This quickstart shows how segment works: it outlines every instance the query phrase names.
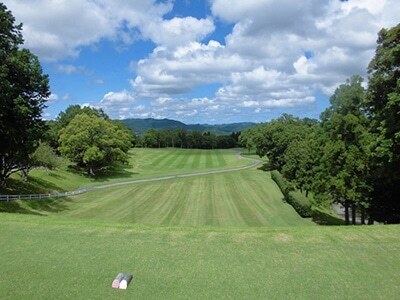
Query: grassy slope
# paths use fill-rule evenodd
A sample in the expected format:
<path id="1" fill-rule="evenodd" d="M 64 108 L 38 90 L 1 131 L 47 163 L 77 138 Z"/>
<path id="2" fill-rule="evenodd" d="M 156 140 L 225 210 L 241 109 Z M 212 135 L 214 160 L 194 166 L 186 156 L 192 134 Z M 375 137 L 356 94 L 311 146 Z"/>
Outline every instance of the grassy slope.
<path id="1" fill-rule="evenodd" d="M 75 221 L 59 218 L 0 214 L 1 253 L 0 258 L 0 298 L 5 299 L 155 299 L 180 299 L 184 298 L 207 299 L 224 298 L 249 299 L 396 299 L 400 293 L 400 226 L 342 227 L 307 227 L 264 229 L 200 228 L 171 228 L 108 224 L 91 221 Z M 117 272 L 131 272 L 135 277 L 127 291 L 112 290 L 111 283 Z"/>
<path id="2" fill-rule="evenodd" d="M 162 149 L 149 149 L 135 148 L 131 152 L 128 166 L 122 167 L 111 176 L 105 177 L 93 178 L 68 170 L 67 165 L 65 165 L 59 170 L 48 173 L 42 169 L 31 170 L 29 182 L 24 185 L 19 179 L 11 183 L 12 190 L 8 191 L 0 190 L 1 194 L 14 193 L 21 193 L 25 194 L 32 193 L 46 193 L 50 191 L 70 191 L 85 186 L 91 186 L 138 179 L 194 172 L 198 172 L 218 169 L 238 167 L 248 165 L 250 161 L 243 159 L 238 159 L 234 154 L 235 150 L 193 150 L 172 148 Z"/>
<path id="3" fill-rule="evenodd" d="M 256 169 L 237 172 L 171 180 L 167 181 L 131 185 L 90 192 L 64 201 L 62 209 L 57 214 L 84 219 L 92 219 L 145 224 L 191 226 L 287 226 L 312 225 L 311 221 L 299 217 L 290 205 L 283 203 L 281 192 L 271 179 L 269 174 Z"/>

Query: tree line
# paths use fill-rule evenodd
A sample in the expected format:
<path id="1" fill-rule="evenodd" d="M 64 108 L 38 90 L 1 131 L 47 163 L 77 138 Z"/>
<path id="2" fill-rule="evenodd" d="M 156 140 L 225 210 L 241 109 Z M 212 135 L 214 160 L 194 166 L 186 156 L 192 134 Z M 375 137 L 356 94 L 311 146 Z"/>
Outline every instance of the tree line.
<path id="1" fill-rule="evenodd" d="M 234 132 L 229 135 L 216 135 L 210 132 L 190 131 L 183 129 L 165 129 L 161 130 L 149 129 L 141 136 L 137 137 L 136 146 L 143 147 L 158 148 L 171 147 L 195 149 L 227 149 L 236 147 L 238 144 L 238 139 L 241 132 Z"/>
<path id="2" fill-rule="evenodd" d="M 277 119 L 243 131 L 239 138 L 240 144 L 249 149 L 255 149 L 259 156 L 267 156 L 272 168 L 278 170 L 288 180 L 307 195 L 312 191 L 316 205 L 329 205 L 333 203 L 341 203 L 345 208 L 345 223 L 355 222 L 356 212 L 360 215 L 362 224 L 366 222 L 366 218 L 387 223 L 400 223 L 400 199 L 399 195 L 400 177 L 400 24 L 390 29 L 382 29 L 378 35 L 376 52 L 368 67 L 369 78 L 367 88 L 364 88 L 362 77 L 355 75 L 338 87 L 330 98 L 330 105 L 321 115 L 319 120 L 301 119 L 285 114 Z"/>

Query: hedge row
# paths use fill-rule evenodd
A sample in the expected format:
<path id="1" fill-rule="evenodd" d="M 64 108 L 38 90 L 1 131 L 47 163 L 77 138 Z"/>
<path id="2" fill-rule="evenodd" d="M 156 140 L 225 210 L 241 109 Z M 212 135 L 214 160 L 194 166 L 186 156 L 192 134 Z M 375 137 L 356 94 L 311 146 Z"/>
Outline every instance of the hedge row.
<path id="1" fill-rule="evenodd" d="M 333 214 L 326 209 L 315 207 L 312 208 L 313 217 L 313 221 L 320 225 L 345 225 L 345 221 L 336 215 Z"/>
<path id="2" fill-rule="evenodd" d="M 300 216 L 305 217 L 311 217 L 312 215 L 311 203 L 310 202 L 303 194 L 298 191 L 290 191 L 286 200 L 297 212 Z"/>
<path id="3" fill-rule="evenodd" d="M 271 172 L 271 178 L 275 181 L 282 192 L 284 196 L 285 201 L 291 205 L 297 212 L 300 216 L 305 217 L 311 217 L 312 215 L 311 203 L 303 194 L 295 190 L 294 188 L 276 169 Z"/>
<path id="4" fill-rule="evenodd" d="M 294 190 L 293 186 L 283 177 L 279 171 L 275 170 L 271 171 L 271 177 L 276 183 L 282 192 L 285 198 L 285 200 L 286 202 L 289 194 L 289 192 L 290 192 Z"/>

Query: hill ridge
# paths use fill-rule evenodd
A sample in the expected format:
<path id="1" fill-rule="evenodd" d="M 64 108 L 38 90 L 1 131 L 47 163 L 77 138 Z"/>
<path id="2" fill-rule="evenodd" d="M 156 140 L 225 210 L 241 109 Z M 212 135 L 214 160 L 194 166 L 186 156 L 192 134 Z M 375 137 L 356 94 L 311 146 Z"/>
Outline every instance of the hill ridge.
<path id="1" fill-rule="evenodd" d="M 142 119 L 140 118 L 131 118 L 122 120 L 120 121 L 137 134 L 141 135 L 146 131 L 150 129 L 160 130 L 167 129 L 173 130 L 180 129 L 184 129 L 190 131 L 210 132 L 219 135 L 227 135 L 233 132 L 238 132 L 254 126 L 258 123 L 250 122 L 236 122 L 232 123 L 212 124 L 199 124 L 201 123 L 193 124 L 186 124 L 180 121 L 175 120 L 166 118 L 161 119 L 149 118 Z"/>

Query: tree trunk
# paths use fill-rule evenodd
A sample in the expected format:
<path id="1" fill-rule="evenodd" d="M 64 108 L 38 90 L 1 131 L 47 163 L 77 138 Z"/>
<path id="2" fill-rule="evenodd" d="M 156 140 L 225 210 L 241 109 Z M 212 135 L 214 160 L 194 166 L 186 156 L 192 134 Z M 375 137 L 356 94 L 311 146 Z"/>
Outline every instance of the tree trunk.
<path id="1" fill-rule="evenodd" d="M 307 189 L 306 189 L 306 196 L 307 198 L 309 194 L 309 190 Z"/>
<path id="2" fill-rule="evenodd" d="M 345 212 L 345 225 L 349 225 L 350 224 L 349 215 L 349 205 L 348 201 L 346 201 L 344 202 Z"/>
<path id="3" fill-rule="evenodd" d="M 373 219 L 370 217 L 368 219 L 368 225 L 373 225 L 374 223 Z"/>
<path id="4" fill-rule="evenodd" d="M 352 209 L 352 225 L 356 225 L 356 206 L 353 202 L 351 205 Z"/>
<path id="5" fill-rule="evenodd" d="M 23 181 L 26 182 L 28 181 L 28 178 L 29 168 L 23 168 L 21 171 L 22 175 L 21 173 Z"/>
<path id="6" fill-rule="evenodd" d="M 95 176 L 95 174 L 92 167 L 89 167 L 89 175 L 91 176 Z"/>
<path id="7" fill-rule="evenodd" d="M 364 225 L 365 225 L 365 207 L 363 206 L 360 207 L 361 211 L 361 224 Z"/>
<path id="8" fill-rule="evenodd" d="M 6 179 L 2 177 L 0 177 L 0 186 L 2 187 L 6 187 Z"/>

